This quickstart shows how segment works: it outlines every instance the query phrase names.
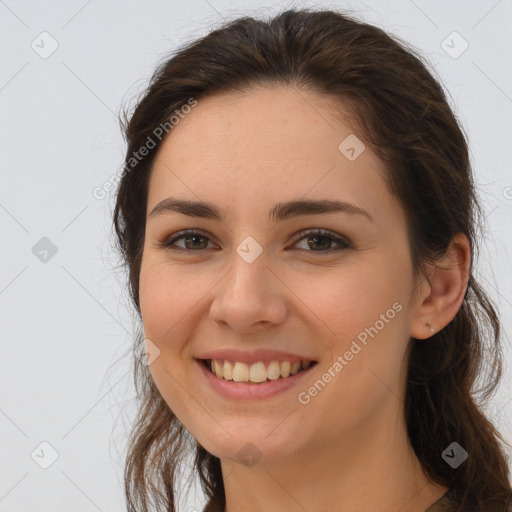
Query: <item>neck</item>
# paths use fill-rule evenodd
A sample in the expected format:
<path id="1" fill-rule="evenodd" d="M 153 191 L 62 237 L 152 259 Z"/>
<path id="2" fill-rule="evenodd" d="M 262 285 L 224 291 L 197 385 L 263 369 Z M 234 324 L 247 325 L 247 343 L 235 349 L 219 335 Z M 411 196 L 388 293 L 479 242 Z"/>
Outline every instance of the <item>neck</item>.
<path id="1" fill-rule="evenodd" d="M 284 509 L 288 512 L 348 512 L 356 510 L 360 512 L 397 512 L 423 512 L 446 492 L 448 488 L 430 482 L 422 470 L 420 463 L 408 441 L 405 423 L 399 401 L 393 396 L 395 407 L 385 407 L 378 421 L 365 421 L 350 433 L 341 435 L 334 439 L 323 439 L 288 458 L 264 462 L 259 461 L 252 467 L 226 460 L 221 461 L 226 497 L 226 512 L 262 512 L 280 512 Z"/>

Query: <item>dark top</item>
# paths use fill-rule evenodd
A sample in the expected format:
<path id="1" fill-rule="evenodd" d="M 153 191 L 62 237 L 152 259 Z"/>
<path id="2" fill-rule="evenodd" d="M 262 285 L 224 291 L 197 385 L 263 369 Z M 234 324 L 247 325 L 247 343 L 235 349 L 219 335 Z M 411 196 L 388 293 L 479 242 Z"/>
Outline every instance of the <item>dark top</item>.
<path id="1" fill-rule="evenodd" d="M 425 512 L 455 512 L 457 509 L 457 501 L 449 489 L 441 498 L 434 503 L 425 510 Z M 512 512 L 512 502 L 509 502 L 506 508 L 507 512 Z"/>
<path id="2" fill-rule="evenodd" d="M 452 512 L 456 510 L 453 502 L 450 498 L 450 490 L 448 490 L 441 498 L 434 503 L 425 510 L 425 512 Z"/>

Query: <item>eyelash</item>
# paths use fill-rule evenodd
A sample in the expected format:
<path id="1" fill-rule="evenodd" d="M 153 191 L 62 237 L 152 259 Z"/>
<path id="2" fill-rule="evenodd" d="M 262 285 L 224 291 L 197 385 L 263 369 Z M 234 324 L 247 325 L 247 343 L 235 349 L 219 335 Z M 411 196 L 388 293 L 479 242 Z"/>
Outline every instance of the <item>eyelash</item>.
<path id="1" fill-rule="evenodd" d="M 351 244 L 347 239 L 336 236 L 333 232 L 318 228 L 314 229 L 303 230 L 298 233 L 293 243 L 295 244 L 304 239 L 315 236 L 330 239 L 341 246 L 337 248 L 330 248 L 324 251 L 321 250 L 317 251 L 302 249 L 298 249 L 301 251 L 314 254 L 323 253 L 330 253 L 336 250 L 342 250 L 352 248 Z M 190 235 L 198 235 L 211 241 L 209 237 L 203 232 L 195 230 L 185 230 L 175 234 L 172 239 L 166 239 L 156 243 L 157 247 L 179 253 L 186 253 L 201 252 L 205 250 L 205 249 L 194 250 L 181 248 L 174 245 L 177 240 L 184 238 Z"/>

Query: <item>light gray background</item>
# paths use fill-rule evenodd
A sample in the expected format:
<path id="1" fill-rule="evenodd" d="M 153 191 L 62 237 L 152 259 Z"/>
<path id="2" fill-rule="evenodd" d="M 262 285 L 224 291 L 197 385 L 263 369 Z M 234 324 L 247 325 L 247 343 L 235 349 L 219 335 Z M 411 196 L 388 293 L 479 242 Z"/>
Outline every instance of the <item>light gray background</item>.
<path id="1" fill-rule="evenodd" d="M 512 143 L 511 1 L 429 1 L 423 0 L 311 2 L 231 2 L 224 0 L 158 1 L 73 1 L 49 2 L 0 0 L 0 176 L 1 269 L 0 274 L 0 330 L 2 353 L 0 360 L 0 511 L 124 511 L 122 468 L 126 433 L 134 412 L 129 353 L 134 325 L 123 274 L 118 271 L 110 240 L 113 196 L 98 200 L 91 193 L 121 168 L 125 149 L 116 117 L 120 107 L 142 90 L 158 61 L 176 45 L 203 35 L 222 21 L 246 14 L 271 14 L 290 6 L 349 7 L 365 19 L 414 44 L 430 60 L 451 97 L 452 105 L 469 136 L 472 161 L 490 229 L 479 263 L 480 272 L 501 312 L 505 334 L 512 332 L 510 255 L 511 251 L 512 178 L 510 168 L 510 151 Z M 512 369 L 509 363 L 502 384 L 488 411 L 507 440 L 512 443 Z M 57 253 L 43 263 L 31 250 L 45 236 L 57 247 Z M 192 492 L 182 510 L 202 509 L 202 495 Z M 39 55 L 51 48 L 52 39 L 39 35 L 46 30 L 59 46 L 47 59 Z M 53 448 L 59 457 L 45 470 L 35 461 L 50 463 Z M 510 361 L 512 353 L 507 337 L 504 356 Z M 463 49 L 464 40 L 470 45 L 459 57 L 452 58 Z M 442 47 L 451 46 L 451 57 Z"/>

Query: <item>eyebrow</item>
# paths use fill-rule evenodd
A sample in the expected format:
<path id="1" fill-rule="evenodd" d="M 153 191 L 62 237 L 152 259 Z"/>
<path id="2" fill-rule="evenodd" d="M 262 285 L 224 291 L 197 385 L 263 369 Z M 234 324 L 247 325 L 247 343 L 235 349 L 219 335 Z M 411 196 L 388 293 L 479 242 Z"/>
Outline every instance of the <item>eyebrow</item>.
<path id="1" fill-rule="evenodd" d="M 274 206 L 269 212 L 269 220 L 274 221 L 282 221 L 296 216 L 316 214 L 335 213 L 341 212 L 356 215 L 361 215 L 373 221 L 369 213 L 363 209 L 355 205 L 343 201 L 323 199 L 324 200 L 297 200 L 279 203 Z M 170 212 L 177 212 L 189 216 L 221 221 L 225 214 L 223 210 L 210 203 L 199 201 L 186 200 L 168 197 L 157 204 L 152 210 L 148 217 L 153 218 L 159 215 Z"/>

